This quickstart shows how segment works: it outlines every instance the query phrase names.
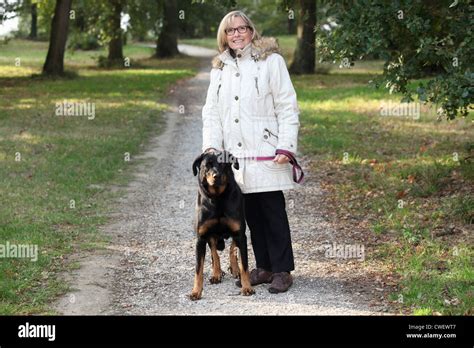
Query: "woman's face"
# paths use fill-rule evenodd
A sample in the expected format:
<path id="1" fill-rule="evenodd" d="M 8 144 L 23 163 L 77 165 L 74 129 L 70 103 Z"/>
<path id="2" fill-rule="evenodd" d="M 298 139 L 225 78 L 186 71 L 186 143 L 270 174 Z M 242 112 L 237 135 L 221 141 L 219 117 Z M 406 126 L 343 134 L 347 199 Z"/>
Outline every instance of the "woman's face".
<path id="1" fill-rule="evenodd" d="M 228 44 L 230 48 L 234 50 L 239 49 L 243 49 L 246 45 L 250 43 L 252 38 L 252 33 L 251 29 L 247 27 L 247 23 L 240 17 L 233 17 L 230 28 L 236 29 L 232 35 L 226 35 Z M 246 27 L 246 33 L 241 33 L 235 28 L 239 27 Z"/>

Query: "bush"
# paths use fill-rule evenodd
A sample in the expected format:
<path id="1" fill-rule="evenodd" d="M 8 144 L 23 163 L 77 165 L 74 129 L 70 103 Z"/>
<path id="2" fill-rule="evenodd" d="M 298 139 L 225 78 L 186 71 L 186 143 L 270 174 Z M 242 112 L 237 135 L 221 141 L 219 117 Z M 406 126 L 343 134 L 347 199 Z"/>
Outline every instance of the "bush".
<path id="1" fill-rule="evenodd" d="M 72 49 L 73 50 L 95 50 L 99 48 L 100 44 L 97 37 L 94 36 L 87 33 L 72 33 L 69 38 L 68 43 L 68 48 Z"/>

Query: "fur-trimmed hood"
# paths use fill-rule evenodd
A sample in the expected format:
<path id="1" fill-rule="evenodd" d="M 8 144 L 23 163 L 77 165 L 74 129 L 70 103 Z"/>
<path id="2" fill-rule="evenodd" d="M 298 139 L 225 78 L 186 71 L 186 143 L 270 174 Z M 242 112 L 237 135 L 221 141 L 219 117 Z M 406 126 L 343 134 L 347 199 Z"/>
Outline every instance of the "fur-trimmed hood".
<path id="1" fill-rule="evenodd" d="M 273 53 L 280 53 L 280 48 L 277 39 L 273 37 L 262 37 L 261 39 L 255 40 L 250 44 L 243 49 L 236 52 L 237 54 L 240 53 L 244 56 L 249 55 L 255 61 L 264 60 Z M 226 60 L 233 59 L 228 49 L 220 54 L 213 58 L 212 63 L 212 68 L 222 69 L 224 65 Z"/>

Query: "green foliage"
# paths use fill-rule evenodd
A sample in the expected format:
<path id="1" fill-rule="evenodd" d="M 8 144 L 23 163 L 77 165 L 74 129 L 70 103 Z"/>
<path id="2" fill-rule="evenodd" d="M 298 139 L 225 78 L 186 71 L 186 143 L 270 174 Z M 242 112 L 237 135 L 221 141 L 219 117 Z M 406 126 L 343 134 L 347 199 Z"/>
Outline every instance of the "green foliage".
<path id="1" fill-rule="evenodd" d="M 282 35 L 288 34 L 289 30 L 294 34 L 296 26 L 295 19 L 291 26 L 288 20 L 287 8 L 292 7 L 292 2 L 287 2 L 280 0 L 267 0 L 263 1 L 245 0 L 208 1 L 202 0 L 184 0 L 179 2 L 179 9 L 185 10 L 186 14 L 186 20 L 180 22 L 180 38 L 198 38 L 216 36 L 219 23 L 225 14 L 233 10 L 242 10 L 249 16 L 256 25 L 258 30 L 265 35 L 269 36 Z"/>
<path id="2" fill-rule="evenodd" d="M 447 206 L 445 208 L 447 212 L 463 221 L 464 223 L 474 225 L 474 196 L 460 196 L 455 199 L 446 203 Z"/>
<path id="3" fill-rule="evenodd" d="M 98 26 L 99 30 L 98 39 L 101 44 L 108 44 L 113 37 L 116 37 L 121 35 L 123 31 L 121 28 L 119 33 L 115 31 L 114 22 L 114 7 L 111 1 L 104 2 L 92 2 L 92 7 L 94 7 L 94 12 L 91 17 L 97 28 Z M 122 3 L 123 8 L 123 12 L 126 13 L 128 9 L 125 0 L 114 0 L 114 2 Z M 86 0 L 82 0 L 89 4 L 90 2 Z"/>
<path id="4" fill-rule="evenodd" d="M 96 36 L 92 35 L 89 33 L 74 32 L 69 35 L 68 42 L 68 47 L 74 50 L 80 49 L 83 50 L 97 50 L 100 46 L 99 41 Z"/>
<path id="5" fill-rule="evenodd" d="M 144 41 L 148 39 L 155 39 L 156 37 L 158 26 L 160 23 L 159 19 L 161 15 L 162 9 L 157 3 L 156 1 L 144 0 L 134 0 L 128 2 L 128 12 L 130 16 L 129 26 L 128 30 L 133 38 L 139 41 Z"/>
<path id="6" fill-rule="evenodd" d="M 99 40 L 100 31 L 100 27 L 98 24 L 98 19 L 101 14 L 101 8 L 89 0 L 77 0 L 72 3 L 72 9 L 74 12 L 74 17 L 70 20 L 68 42 L 68 48 L 74 50 L 78 49 L 85 50 L 91 50 L 99 48 L 104 43 Z"/>
<path id="7" fill-rule="evenodd" d="M 291 34 L 296 34 L 296 18 L 291 21 L 293 21 L 292 30 L 293 31 L 289 32 L 289 24 L 287 9 L 283 7 L 281 0 L 269 0 L 256 3 L 254 0 L 239 0 L 237 4 L 239 9 L 243 10 L 252 20 L 254 22 L 261 34 L 268 36 Z"/>
<path id="8" fill-rule="evenodd" d="M 45 41 L 49 39 L 51 26 L 51 20 L 54 13 L 55 4 L 55 0 L 25 0 L 21 2 L 18 2 L 15 7 L 10 6 L 10 10 L 14 11 L 15 15 L 19 18 L 19 25 L 18 30 L 15 34 L 15 37 L 22 38 L 26 38 L 30 35 L 31 19 L 31 3 L 37 3 L 37 21 L 38 39 Z M 0 4 L 0 12 L 2 7 Z"/>
<path id="9" fill-rule="evenodd" d="M 404 102 L 414 101 L 413 96 L 417 94 L 419 101 L 433 103 L 439 106 L 438 113 L 452 120 L 459 114 L 466 116 L 474 98 L 474 73 L 472 67 L 472 59 L 474 52 L 472 29 L 474 22 L 472 5 L 466 0 L 455 2 L 445 0 L 433 2 L 405 0 L 392 2 L 363 0 L 358 2 L 346 1 L 330 1 L 326 22 L 318 28 L 320 57 L 325 60 L 341 61 L 343 66 L 349 67 L 356 60 L 375 54 L 385 61 L 384 72 L 380 79 L 375 81 L 376 86 L 383 85 L 392 92 L 402 93 Z M 423 75 L 430 76 L 428 80 L 421 82 L 416 90 L 409 90 L 408 82 Z"/>
<path id="10" fill-rule="evenodd" d="M 211 1 L 199 3 L 191 0 L 186 0 L 184 1 L 178 1 L 178 7 L 179 15 L 181 16 L 178 22 L 179 28 L 179 37 L 195 38 L 202 37 L 216 36 L 219 23 L 226 13 L 231 12 L 233 4 L 228 1 Z M 182 17 L 183 13 L 185 17 Z"/>

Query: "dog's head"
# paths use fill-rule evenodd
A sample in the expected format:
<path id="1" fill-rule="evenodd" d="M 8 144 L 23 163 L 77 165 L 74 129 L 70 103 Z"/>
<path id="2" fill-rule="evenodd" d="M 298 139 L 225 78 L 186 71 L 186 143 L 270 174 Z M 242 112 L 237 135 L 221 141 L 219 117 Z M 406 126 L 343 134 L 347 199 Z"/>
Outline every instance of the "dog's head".
<path id="1" fill-rule="evenodd" d="M 217 190 L 218 192 L 222 192 L 225 188 L 231 177 L 233 177 L 232 166 L 238 170 L 239 166 L 238 160 L 233 155 L 226 151 L 210 153 L 204 153 L 197 157 L 192 166 L 195 177 L 199 173 L 199 180 L 204 186 L 212 189 L 211 191 Z"/>

